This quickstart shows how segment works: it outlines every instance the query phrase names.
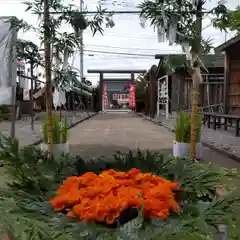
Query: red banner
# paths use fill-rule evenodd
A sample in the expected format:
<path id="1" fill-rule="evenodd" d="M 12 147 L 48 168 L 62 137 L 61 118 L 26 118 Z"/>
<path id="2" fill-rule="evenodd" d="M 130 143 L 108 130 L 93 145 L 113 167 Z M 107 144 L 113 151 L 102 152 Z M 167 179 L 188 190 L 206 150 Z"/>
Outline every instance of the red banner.
<path id="1" fill-rule="evenodd" d="M 103 93 L 104 101 L 104 108 L 107 109 L 108 107 L 108 95 L 107 88 L 107 84 L 104 84 L 104 89 Z"/>
<path id="2" fill-rule="evenodd" d="M 130 85 L 130 89 L 129 104 L 130 108 L 135 108 L 136 106 L 136 86 L 132 84 Z"/>

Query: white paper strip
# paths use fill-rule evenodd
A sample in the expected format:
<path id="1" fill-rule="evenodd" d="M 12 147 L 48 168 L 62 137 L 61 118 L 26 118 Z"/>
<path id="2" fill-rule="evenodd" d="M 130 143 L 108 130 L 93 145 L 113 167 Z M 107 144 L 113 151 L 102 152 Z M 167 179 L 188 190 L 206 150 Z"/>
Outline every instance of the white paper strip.
<path id="1" fill-rule="evenodd" d="M 163 27 L 162 26 L 158 26 L 157 28 L 157 32 L 158 42 L 160 42 L 160 43 L 165 41 L 165 31 Z"/>
<path id="2" fill-rule="evenodd" d="M 23 100 L 26 101 L 30 100 L 30 98 L 29 89 L 23 89 Z"/>
<path id="3" fill-rule="evenodd" d="M 66 104 L 64 103 L 66 103 L 66 99 L 65 92 L 61 91 L 59 91 L 55 88 L 53 96 L 53 104 L 56 109 L 58 105 L 59 106 Z"/>
<path id="4" fill-rule="evenodd" d="M 3 104 L 11 104 L 11 88 L 12 82 L 11 75 L 13 60 L 11 48 L 12 40 L 12 31 L 10 28 L 10 23 L 5 21 L 9 20 L 8 19 L 7 17 L 4 17 L 0 18 L 0 105 Z"/>

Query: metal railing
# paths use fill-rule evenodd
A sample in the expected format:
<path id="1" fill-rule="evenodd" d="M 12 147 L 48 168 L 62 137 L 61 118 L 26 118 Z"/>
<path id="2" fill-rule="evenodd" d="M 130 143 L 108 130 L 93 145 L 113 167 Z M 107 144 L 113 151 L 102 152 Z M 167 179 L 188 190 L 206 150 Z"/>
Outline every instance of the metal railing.
<path id="1" fill-rule="evenodd" d="M 214 104 L 206 106 L 203 106 L 199 108 L 199 111 L 202 112 L 211 112 L 215 113 L 213 112 L 223 113 L 223 103 L 219 103 L 221 104 Z M 187 109 L 189 110 L 186 110 L 186 112 L 191 112 L 191 109 Z M 219 111 L 214 111 L 216 109 Z"/>

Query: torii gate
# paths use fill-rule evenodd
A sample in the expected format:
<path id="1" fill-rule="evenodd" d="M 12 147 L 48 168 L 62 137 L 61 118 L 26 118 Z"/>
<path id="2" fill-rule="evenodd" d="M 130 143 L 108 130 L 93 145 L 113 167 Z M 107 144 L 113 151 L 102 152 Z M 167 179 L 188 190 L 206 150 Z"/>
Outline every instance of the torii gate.
<path id="1" fill-rule="evenodd" d="M 130 83 L 134 83 L 135 78 L 135 74 L 144 74 L 148 71 L 144 70 L 135 69 L 125 70 L 106 70 L 92 69 L 87 71 L 89 72 L 87 73 L 95 74 L 99 74 L 100 86 L 101 101 L 100 102 L 100 108 L 103 112 L 105 110 L 104 107 L 104 103 L 103 105 L 104 98 L 103 94 L 104 90 L 104 82 L 113 82 Z M 130 75 L 129 78 L 104 78 L 104 74 L 128 74 Z"/>

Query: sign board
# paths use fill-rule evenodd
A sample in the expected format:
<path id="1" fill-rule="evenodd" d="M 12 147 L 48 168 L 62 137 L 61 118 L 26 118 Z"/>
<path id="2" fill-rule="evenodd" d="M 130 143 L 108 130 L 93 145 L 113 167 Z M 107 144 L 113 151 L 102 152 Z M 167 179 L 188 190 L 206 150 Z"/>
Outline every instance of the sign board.
<path id="1" fill-rule="evenodd" d="M 129 99 L 129 94 L 118 93 L 114 93 L 112 96 L 112 99 L 115 100 L 122 100 Z"/>
<path id="2" fill-rule="evenodd" d="M 135 108 L 136 106 L 136 86 L 132 84 L 130 86 L 130 94 L 129 101 L 129 105 L 131 108 Z"/>

